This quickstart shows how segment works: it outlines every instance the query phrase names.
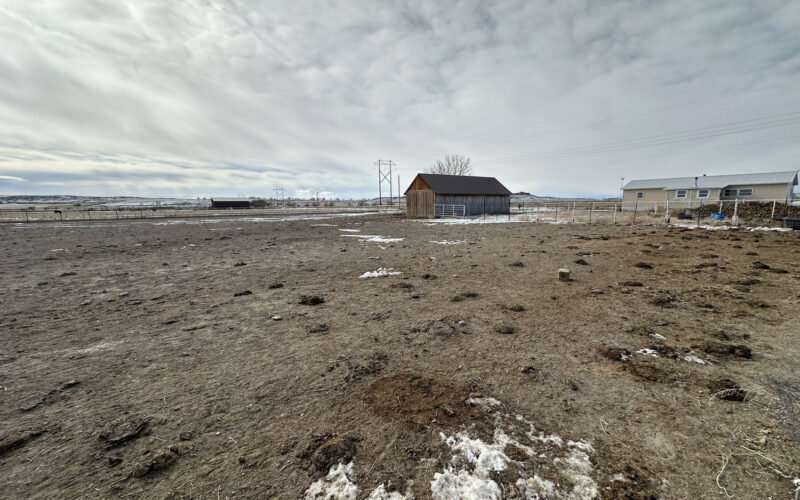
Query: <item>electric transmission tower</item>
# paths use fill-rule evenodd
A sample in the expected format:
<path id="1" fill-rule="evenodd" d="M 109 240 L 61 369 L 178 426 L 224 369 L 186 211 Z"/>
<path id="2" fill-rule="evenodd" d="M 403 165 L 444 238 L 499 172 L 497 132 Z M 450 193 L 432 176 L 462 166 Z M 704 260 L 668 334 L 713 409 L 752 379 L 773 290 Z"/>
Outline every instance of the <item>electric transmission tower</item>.
<path id="1" fill-rule="evenodd" d="M 275 187 L 274 190 L 275 193 L 276 205 L 279 199 L 280 201 L 280 206 L 283 206 L 284 194 L 284 188 L 282 187 Z"/>
<path id="2" fill-rule="evenodd" d="M 389 186 L 389 205 L 392 205 L 392 195 L 393 191 L 392 184 L 392 167 L 397 164 L 390 160 L 384 160 L 378 159 L 375 163 L 378 168 L 378 176 L 379 198 L 379 206 L 382 205 L 382 186 L 384 182 L 388 182 Z"/>

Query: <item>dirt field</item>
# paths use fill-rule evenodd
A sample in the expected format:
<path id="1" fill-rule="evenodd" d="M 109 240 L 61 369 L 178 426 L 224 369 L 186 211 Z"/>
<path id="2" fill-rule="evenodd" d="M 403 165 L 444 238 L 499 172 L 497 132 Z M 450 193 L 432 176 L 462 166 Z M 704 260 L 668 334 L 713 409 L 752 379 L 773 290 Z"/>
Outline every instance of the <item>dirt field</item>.
<path id="1" fill-rule="evenodd" d="M 793 498 L 800 466 L 800 233 L 521 223 L 446 225 L 383 215 L 275 222 L 131 221 L 0 226 L 0 398 L 0 496 L 8 498 L 322 498 L 325 494 L 392 499 L 477 495 L 522 498 Z M 571 282 L 558 281 L 558 268 L 571 270 Z"/>

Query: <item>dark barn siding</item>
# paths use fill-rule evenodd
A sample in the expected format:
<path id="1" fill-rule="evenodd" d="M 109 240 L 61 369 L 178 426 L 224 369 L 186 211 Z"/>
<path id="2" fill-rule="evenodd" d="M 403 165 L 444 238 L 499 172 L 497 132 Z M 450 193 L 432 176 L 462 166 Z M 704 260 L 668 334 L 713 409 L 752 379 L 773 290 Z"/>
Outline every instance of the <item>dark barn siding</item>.
<path id="1" fill-rule="evenodd" d="M 465 205 L 465 216 L 473 216 L 485 214 L 508 214 L 510 211 L 510 197 L 506 195 L 448 195 L 436 194 L 435 204 L 458 205 Z"/>

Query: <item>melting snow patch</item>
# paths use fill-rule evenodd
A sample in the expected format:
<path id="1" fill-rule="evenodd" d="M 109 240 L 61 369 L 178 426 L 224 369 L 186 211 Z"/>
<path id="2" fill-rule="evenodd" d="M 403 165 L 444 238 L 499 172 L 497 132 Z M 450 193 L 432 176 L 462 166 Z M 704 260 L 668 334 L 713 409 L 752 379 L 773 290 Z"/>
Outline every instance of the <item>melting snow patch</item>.
<path id="1" fill-rule="evenodd" d="M 339 231 L 346 232 L 350 232 L 357 233 L 361 231 L 360 229 L 344 229 L 340 228 Z"/>
<path id="2" fill-rule="evenodd" d="M 684 360 L 688 362 L 693 362 L 701 364 L 706 364 L 706 361 L 703 360 L 691 354 L 687 354 L 689 355 L 684 356 Z"/>
<path id="3" fill-rule="evenodd" d="M 339 225 L 335 224 L 319 223 L 321 224 L 311 224 L 310 227 L 336 227 Z"/>
<path id="4" fill-rule="evenodd" d="M 343 234 L 342 237 L 354 237 L 359 238 L 360 241 L 372 242 L 383 243 L 389 243 L 398 242 L 403 240 L 403 238 L 393 238 L 376 235 L 349 234 Z"/>
<path id="5" fill-rule="evenodd" d="M 656 333 L 651 333 L 653 334 L 648 335 L 652 338 L 659 340 L 666 340 L 666 337 L 660 334 Z"/>
<path id="6" fill-rule="evenodd" d="M 370 271 L 366 272 L 359 276 L 359 278 L 374 278 L 387 276 L 394 275 L 399 275 L 403 273 L 394 271 L 393 272 L 393 268 L 380 268 L 374 271 Z"/>
<path id="7" fill-rule="evenodd" d="M 467 242 L 465 240 L 447 241 L 448 240 L 438 241 L 432 240 L 428 242 L 441 245 L 455 245 Z"/>
<path id="8" fill-rule="evenodd" d="M 333 500 L 355 500 L 360 492 L 360 488 L 351 481 L 349 477 L 352 473 L 353 465 L 353 461 L 346 465 L 340 463 L 332 466 L 327 476 L 318 480 L 310 485 L 303 495 L 303 500 L 314 500 L 318 499 Z"/>
<path id="9" fill-rule="evenodd" d="M 337 464 L 331 467 L 327 476 L 318 480 L 310 485 L 303 495 L 302 500 L 356 500 L 361 490 L 351 479 L 354 464 L 351 462 L 348 464 Z M 407 497 L 397 492 L 387 492 L 383 484 L 379 484 L 366 498 L 369 500 L 406 500 Z"/>
<path id="10" fill-rule="evenodd" d="M 658 357 L 658 352 L 652 349 L 644 348 L 646 349 L 641 349 L 635 352 L 638 354 L 647 355 L 653 357 Z"/>

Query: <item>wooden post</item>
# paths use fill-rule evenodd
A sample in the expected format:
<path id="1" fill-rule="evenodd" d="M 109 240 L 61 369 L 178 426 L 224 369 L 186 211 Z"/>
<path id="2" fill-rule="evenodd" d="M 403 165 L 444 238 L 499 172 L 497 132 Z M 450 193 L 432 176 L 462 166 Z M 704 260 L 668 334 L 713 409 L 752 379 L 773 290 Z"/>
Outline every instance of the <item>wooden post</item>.
<path id="1" fill-rule="evenodd" d="M 28 216 L 28 212 L 26 209 L 24 212 L 26 220 L 26 222 L 29 222 Z"/>
<path id="2" fill-rule="evenodd" d="M 670 200 L 666 200 L 665 203 L 665 223 L 668 224 L 670 223 L 669 201 Z"/>
<path id="3" fill-rule="evenodd" d="M 559 207 L 557 202 L 556 207 L 555 214 L 555 218 L 554 222 L 557 222 L 558 214 L 558 209 Z"/>
<path id="4" fill-rule="evenodd" d="M 593 201 L 590 207 L 589 220 L 589 224 L 593 223 L 592 222 L 592 216 L 595 205 Z"/>
<path id="5" fill-rule="evenodd" d="M 738 226 L 738 199 L 739 198 L 735 199 L 734 212 L 733 216 L 732 221 L 733 226 Z"/>
<path id="6" fill-rule="evenodd" d="M 613 218 L 613 224 L 616 224 L 617 214 L 617 206 L 615 203 L 614 207 Z"/>
<path id="7" fill-rule="evenodd" d="M 572 223 L 575 223 L 575 216 L 576 202 L 573 202 L 572 215 Z"/>
<path id="8" fill-rule="evenodd" d="M 773 202 L 771 218 L 772 219 L 774 220 L 775 216 L 776 206 L 776 200 L 773 200 Z"/>
<path id="9" fill-rule="evenodd" d="M 636 220 L 636 217 L 638 209 L 638 199 L 635 203 L 633 218 L 633 220 L 632 224 L 635 224 Z"/>

